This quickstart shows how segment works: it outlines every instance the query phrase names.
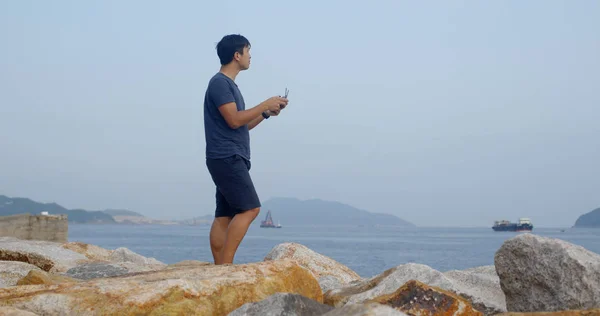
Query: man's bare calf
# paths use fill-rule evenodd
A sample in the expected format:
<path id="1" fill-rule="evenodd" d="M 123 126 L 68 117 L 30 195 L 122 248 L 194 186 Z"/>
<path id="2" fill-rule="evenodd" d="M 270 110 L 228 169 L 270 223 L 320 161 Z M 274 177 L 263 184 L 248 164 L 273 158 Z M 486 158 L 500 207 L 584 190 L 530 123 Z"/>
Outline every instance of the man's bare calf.
<path id="1" fill-rule="evenodd" d="M 227 217 L 221 217 L 215 218 L 211 228 L 210 237 L 210 243 L 215 265 L 230 263 L 233 263 L 236 252 L 250 225 L 258 215 L 260 211 L 260 208 L 256 208 L 235 215 L 233 218 Z"/>

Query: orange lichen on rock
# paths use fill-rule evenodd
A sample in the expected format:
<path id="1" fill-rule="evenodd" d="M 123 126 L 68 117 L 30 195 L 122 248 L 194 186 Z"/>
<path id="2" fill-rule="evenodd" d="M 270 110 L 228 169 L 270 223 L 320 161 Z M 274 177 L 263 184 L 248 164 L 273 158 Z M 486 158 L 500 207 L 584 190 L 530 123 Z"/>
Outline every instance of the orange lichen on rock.
<path id="1" fill-rule="evenodd" d="M 225 315 L 248 302 L 258 302 L 277 292 L 296 293 L 320 302 L 324 299 L 318 283 L 311 273 L 291 260 L 276 260 L 274 261 L 236 265 L 213 265 L 199 266 L 195 265 L 175 267 L 158 271 L 144 272 L 124 276 L 92 280 L 85 282 L 55 285 L 18 287 L 0 289 L 0 302 L 4 305 L 12 306 L 35 313 L 50 315 L 72 314 L 83 315 Z"/>
<path id="2" fill-rule="evenodd" d="M 482 313 L 474 309 L 468 301 L 461 297 L 453 293 L 434 287 L 429 286 L 416 280 L 411 280 L 405 284 L 393 293 L 379 296 L 369 301 L 390 306 L 398 310 L 411 315 L 420 316 L 482 316 Z"/>

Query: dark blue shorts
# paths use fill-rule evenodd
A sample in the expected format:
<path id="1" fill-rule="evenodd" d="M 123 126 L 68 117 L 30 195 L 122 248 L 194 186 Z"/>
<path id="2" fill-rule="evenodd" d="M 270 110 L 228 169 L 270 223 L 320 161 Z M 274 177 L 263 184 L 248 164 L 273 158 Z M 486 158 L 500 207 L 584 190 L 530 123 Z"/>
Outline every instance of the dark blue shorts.
<path id="1" fill-rule="evenodd" d="M 207 166 L 212 179 L 216 186 L 216 204 L 215 217 L 232 217 L 239 213 L 260 207 L 261 204 L 249 173 L 251 166 L 250 161 L 238 155 L 234 155 L 223 159 L 206 159 Z"/>

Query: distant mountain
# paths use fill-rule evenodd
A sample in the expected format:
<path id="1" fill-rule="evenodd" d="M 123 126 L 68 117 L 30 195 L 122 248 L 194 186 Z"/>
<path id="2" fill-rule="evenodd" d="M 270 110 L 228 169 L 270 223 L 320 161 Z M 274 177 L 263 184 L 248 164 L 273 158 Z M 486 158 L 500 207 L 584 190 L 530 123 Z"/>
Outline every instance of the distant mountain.
<path id="1" fill-rule="evenodd" d="M 69 210 L 55 203 L 39 203 L 26 198 L 11 198 L 0 194 L 0 216 L 4 216 L 27 213 L 37 215 L 44 211 L 50 214 L 67 214 L 69 222 L 86 223 L 116 223 L 112 216 L 100 211 L 87 211 L 79 209 Z"/>
<path id="2" fill-rule="evenodd" d="M 280 222 L 282 226 L 304 226 L 308 225 L 327 226 L 352 226 L 363 225 L 367 226 L 378 225 L 393 226 L 414 227 L 415 225 L 396 216 L 388 214 L 368 212 L 340 202 L 328 201 L 317 199 L 305 200 L 301 200 L 293 198 L 274 198 L 262 203 L 261 211 L 258 217 L 253 224 L 259 225 L 266 215 L 268 210 L 271 210 L 273 220 L 276 224 Z"/>
<path id="3" fill-rule="evenodd" d="M 114 209 L 107 209 L 109 210 L 104 210 L 103 212 L 112 216 L 130 216 L 141 217 L 145 217 L 145 216 L 139 213 L 132 211 L 128 210 Z"/>
<path id="4" fill-rule="evenodd" d="M 574 227 L 587 228 L 600 228 L 600 208 L 598 208 L 590 212 L 580 216 L 577 220 Z"/>
<path id="5" fill-rule="evenodd" d="M 116 223 L 113 217 L 101 211 L 88 211 L 80 209 L 75 209 L 73 210 L 66 210 L 61 214 L 67 214 L 69 222 L 82 223 Z M 51 214 L 60 214 L 56 213 L 48 212 Z M 30 212 L 34 215 L 36 213 Z"/>

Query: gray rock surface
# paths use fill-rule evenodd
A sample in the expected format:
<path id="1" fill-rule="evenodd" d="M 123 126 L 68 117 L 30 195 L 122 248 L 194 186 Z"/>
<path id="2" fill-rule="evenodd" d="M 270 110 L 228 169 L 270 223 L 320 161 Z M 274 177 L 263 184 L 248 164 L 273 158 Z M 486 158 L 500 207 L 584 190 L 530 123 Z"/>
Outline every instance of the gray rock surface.
<path id="1" fill-rule="evenodd" d="M 81 263 L 88 261 L 87 257 L 81 254 L 68 249 L 63 248 L 61 243 L 45 241 L 23 240 L 11 237 L 0 237 L 0 260 L 27 262 L 36 266 L 45 271 L 52 272 L 63 272 Z"/>
<path id="2" fill-rule="evenodd" d="M 65 275 L 74 278 L 83 280 L 87 280 L 96 278 L 109 277 L 123 275 L 129 273 L 129 270 L 116 264 L 98 262 L 96 263 L 89 263 L 78 266 L 70 269 L 63 274 Z"/>
<path id="3" fill-rule="evenodd" d="M 137 272 L 154 271 L 166 268 L 167 265 L 153 258 L 147 258 L 126 248 L 119 248 L 115 250 L 108 250 L 92 245 L 74 242 L 70 243 L 65 243 L 31 240 L 23 240 L 12 237 L 0 237 L 0 260 L 29 263 L 47 272 L 60 274 L 70 270 L 70 273 L 80 273 L 84 271 L 91 276 L 91 269 L 97 269 L 96 274 L 101 276 L 100 266 L 87 265 L 91 263 L 106 263 L 103 267 L 108 276 L 120 271 Z"/>
<path id="4" fill-rule="evenodd" d="M 166 268 L 166 264 L 159 261 L 154 258 L 148 258 L 138 254 L 126 248 L 121 247 L 114 250 L 108 259 L 112 262 L 131 262 L 140 265 L 164 265 Z"/>
<path id="5" fill-rule="evenodd" d="M 18 280 L 24 277 L 32 270 L 42 270 L 37 267 L 33 265 L 27 263 L 16 261 L 0 261 L 0 288 L 2 288 L 16 285 Z"/>
<path id="6" fill-rule="evenodd" d="M 247 303 L 227 315 L 232 316 L 306 316 L 321 315 L 333 309 L 331 306 L 325 305 L 313 300 L 297 294 L 283 293 L 277 293 L 261 301 L 254 303 Z"/>
<path id="7" fill-rule="evenodd" d="M 335 309 L 327 313 L 321 316 L 407 316 L 407 314 L 403 313 L 385 305 L 380 304 L 376 303 L 368 303 L 366 304 L 349 304 L 343 307 Z"/>
<path id="8" fill-rule="evenodd" d="M 0 306 L 0 315 L 5 316 L 37 316 L 37 314 L 27 311 L 8 306 Z"/>
<path id="9" fill-rule="evenodd" d="M 379 275 L 361 282 L 355 285 L 332 290 L 325 293 L 326 296 L 338 296 L 343 298 L 336 302 L 335 306 L 340 307 L 346 304 L 360 304 L 366 301 L 385 294 L 391 294 L 407 282 L 414 279 L 426 284 L 439 287 L 445 289 L 454 287 L 452 283 L 444 274 L 425 265 L 413 263 L 408 263 L 387 270 Z"/>
<path id="10" fill-rule="evenodd" d="M 341 283 L 339 279 L 335 277 L 330 275 L 326 275 L 319 278 L 318 277 L 318 282 L 323 292 L 334 289 L 343 287 L 345 284 Z"/>
<path id="11" fill-rule="evenodd" d="M 495 266 L 499 276 L 502 289 L 506 296 L 507 309 L 511 312 L 553 311 L 600 308 L 600 255 L 587 250 L 582 247 L 557 239 L 542 237 L 529 233 L 525 233 L 505 241 L 495 256 Z"/>
<path id="12" fill-rule="evenodd" d="M 372 278 L 341 288 L 334 289 L 325 293 L 325 303 L 340 307 L 346 304 L 360 304 L 379 296 L 393 293 L 407 282 L 411 280 L 416 280 L 429 285 L 453 292 L 469 300 L 475 308 L 486 314 L 490 315 L 506 311 L 504 295 L 500 287 L 499 280 L 492 266 L 474 268 L 461 271 L 450 271 L 443 273 L 423 264 L 407 263 L 388 270 Z"/>
<path id="13" fill-rule="evenodd" d="M 62 244 L 63 248 L 71 250 L 86 256 L 89 259 L 93 261 L 109 261 L 110 256 L 114 250 L 105 249 L 98 246 L 81 242 L 70 242 Z"/>
<path id="14" fill-rule="evenodd" d="M 454 270 L 443 273 L 453 284 L 453 287 L 448 289 L 468 299 L 472 303 L 473 307 L 487 315 L 491 315 L 506 312 L 506 302 L 504 293 L 501 288 L 500 284 L 500 280 L 493 265 L 461 270 Z"/>
<path id="15" fill-rule="evenodd" d="M 201 261 L 193 260 L 185 260 L 176 263 L 170 264 L 166 267 L 168 268 L 183 267 L 189 267 L 202 266 L 213 265 L 213 263 Z"/>
<path id="16" fill-rule="evenodd" d="M 323 292 L 327 291 L 333 286 L 337 286 L 337 284 L 346 285 L 354 281 L 361 279 L 359 275 L 354 271 L 346 266 L 338 262 L 333 259 L 318 253 L 301 244 L 290 242 L 286 242 L 277 245 L 268 253 L 264 259 L 266 261 L 283 259 L 288 258 L 295 260 L 298 264 L 312 273 L 319 282 Z M 324 283 L 321 283 L 322 279 Z"/>

